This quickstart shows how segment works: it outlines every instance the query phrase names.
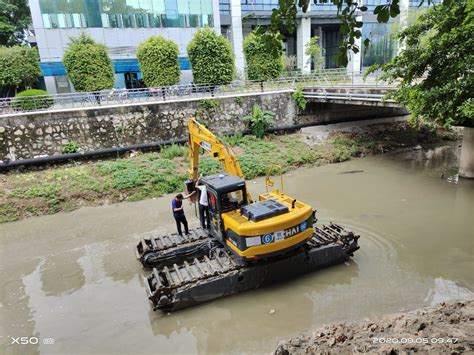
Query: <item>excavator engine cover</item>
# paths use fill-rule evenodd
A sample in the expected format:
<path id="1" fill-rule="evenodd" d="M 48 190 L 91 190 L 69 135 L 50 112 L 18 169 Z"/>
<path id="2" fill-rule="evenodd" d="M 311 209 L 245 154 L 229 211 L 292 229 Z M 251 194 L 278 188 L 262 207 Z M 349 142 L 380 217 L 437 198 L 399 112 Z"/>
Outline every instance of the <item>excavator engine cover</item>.
<path id="1" fill-rule="evenodd" d="M 275 200 L 268 200 L 259 202 L 241 207 L 241 214 L 248 218 L 250 220 L 256 222 L 263 220 L 283 214 L 288 213 L 289 211 L 288 207 Z"/>

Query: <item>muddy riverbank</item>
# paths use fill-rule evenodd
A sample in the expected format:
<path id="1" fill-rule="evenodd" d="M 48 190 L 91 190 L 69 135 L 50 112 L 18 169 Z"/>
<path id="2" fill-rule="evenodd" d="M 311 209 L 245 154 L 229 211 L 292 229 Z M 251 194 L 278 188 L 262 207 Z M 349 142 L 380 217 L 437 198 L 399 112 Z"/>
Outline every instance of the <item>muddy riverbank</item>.
<path id="1" fill-rule="evenodd" d="M 159 152 L 141 154 L 136 152 L 130 156 L 114 160 L 83 162 L 75 162 L 65 166 L 53 166 L 37 171 L 19 170 L 0 175 L 0 223 L 13 221 L 24 218 L 70 211 L 87 206 L 107 205 L 125 201 L 136 201 L 163 196 L 183 189 L 189 167 L 187 147 L 179 146 L 171 146 Z M 272 164 L 279 164 L 288 172 L 300 167 L 320 166 L 330 163 L 338 163 L 358 157 L 378 154 L 400 149 L 429 147 L 447 140 L 457 140 L 456 133 L 433 129 L 429 127 L 413 128 L 404 121 L 392 121 L 380 123 L 372 120 L 362 128 L 362 122 L 348 123 L 344 125 L 331 125 L 304 129 L 300 134 L 272 135 L 261 140 L 251 136 L 232 136 L 224 139 L 233 146 L 239 158 L 245 178 L 250 179 L 264 175 L 268 166 Z M 203 155 L 200 164 L 200 171 L 204 176 L 220 171 L 221 167 L 215 159 Z M 325 130 L 324 135 L 319 134 L 321 129 Z"/>
<path id="2" fill-rule="evenodd" d="M 340 323 L 327 326 L 317 329 L 310 334 L 298 336 L 280 343 L 275 351 L 275 355 L 326 353 L 382 353 L 387 354 L 421 352 L 426 353 L 446 353 L 457 354 L 474 351 L 474 297 L 466 300 L 459 300 L 444 302 L 435 306 L 404 313 L 396 313 L 358 323 Z"/>

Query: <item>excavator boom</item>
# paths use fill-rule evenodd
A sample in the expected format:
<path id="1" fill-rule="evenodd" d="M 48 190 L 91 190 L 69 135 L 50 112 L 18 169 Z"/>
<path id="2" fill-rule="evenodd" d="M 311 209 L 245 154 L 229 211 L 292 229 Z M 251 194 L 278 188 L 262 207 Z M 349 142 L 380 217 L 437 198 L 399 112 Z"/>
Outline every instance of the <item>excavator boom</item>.
<path id="1" fill-rule="evenodd" d="M 191 179 L 196 180 L 198 177 L 198 169 L 200 148 L 202 148 L 223 164 L 224 171 L 243 179 L 244 177 L 238 160 L 232 148 L 216 136 L 194 118 L 190 118 L 188 123 L 189 141 L 190 168 L 189 173 Z"/>

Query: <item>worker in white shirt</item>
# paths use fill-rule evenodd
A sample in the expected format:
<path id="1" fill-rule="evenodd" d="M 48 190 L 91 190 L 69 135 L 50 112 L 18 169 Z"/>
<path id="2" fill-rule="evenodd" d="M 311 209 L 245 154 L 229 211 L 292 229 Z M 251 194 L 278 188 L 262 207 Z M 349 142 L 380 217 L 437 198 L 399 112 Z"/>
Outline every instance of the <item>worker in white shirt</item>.
<path id="1" fill-rule="evenodd" d="M 210 220 L 208 204 L 208 198 L 207 189 L 206 185 L 205 185 L 201 183 L 201 179 L 199 178 L 196 184 L 196 188 L 200 190 L 199 201 L 199 211 L 200 221 L 202 228 L 207 229 L 211 228 L 210 227 Z"/>

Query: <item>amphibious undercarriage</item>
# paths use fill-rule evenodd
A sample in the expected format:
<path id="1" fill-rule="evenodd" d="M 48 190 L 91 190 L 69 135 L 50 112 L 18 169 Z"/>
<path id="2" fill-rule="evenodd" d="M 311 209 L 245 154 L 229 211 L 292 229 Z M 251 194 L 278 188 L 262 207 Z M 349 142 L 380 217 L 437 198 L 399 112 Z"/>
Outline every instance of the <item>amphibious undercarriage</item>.
<path id="1" fill-rule="evenodd" d="M 278 282 L 345 261 L 359 248 L 358 243 L 359 236 L 337 224 L 331 223 L 320 228 L 314 225 L 314 233 L 309 241 L 297 249 L 286 254 L 253 263 L 245 263 L 208 235 L 207 231 L 200 228 L 192 230 L 190 235 L 182 237 L 176 234 L 160 235 L 152 235 L 141 240 L 136 249 L 137 257 L 145 268 L 152 268 L 151 274 L 144 278 L 147 295 L 154 310 L 173 311 L 188 307 L 220 297 Z"/>

